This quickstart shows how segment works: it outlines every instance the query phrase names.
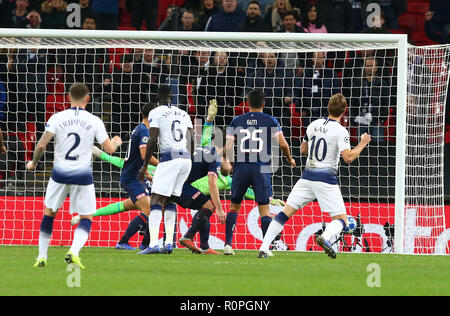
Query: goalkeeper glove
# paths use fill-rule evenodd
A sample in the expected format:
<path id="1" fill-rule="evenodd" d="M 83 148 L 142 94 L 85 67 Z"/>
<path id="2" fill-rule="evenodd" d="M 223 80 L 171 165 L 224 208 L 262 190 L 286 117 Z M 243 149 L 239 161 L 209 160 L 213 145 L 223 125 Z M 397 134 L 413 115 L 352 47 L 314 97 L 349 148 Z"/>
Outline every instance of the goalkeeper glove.
<path id="1" fill-rule="evenodd" d="M 271 199 L 270 202 L 271 205 L 276 206 L 285 206 L 285 202 L 281 201 L 283 200 L 277 199 Z"/>
<path id="2" fill-rule="evenodd" d="M 213 100 L 210 100 L 210 104 L 208 108 L 208 112 L 207 119 L 208 122 L 213 122 L 215 117 L 217 114 L 218 109 L 217 108 L 217 102 L 215 99 L 211 99 Z"/>

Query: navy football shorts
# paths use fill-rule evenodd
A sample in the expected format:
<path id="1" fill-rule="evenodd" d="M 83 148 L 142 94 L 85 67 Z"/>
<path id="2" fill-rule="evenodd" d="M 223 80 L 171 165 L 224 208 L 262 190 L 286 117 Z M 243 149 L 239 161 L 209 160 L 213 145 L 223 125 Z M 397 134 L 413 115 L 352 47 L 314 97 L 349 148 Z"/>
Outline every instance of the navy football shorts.
<path id="1" fill-rule="evenodd" d="M 143 183 L 136 179 L 134 180 L 121 180 L 121 184 L 124 189 L 125 189 L 129 196 L 129 197 L 134 204 L 141 198 L 145 196 L 149 196 L 151 191 L 151 183 L 150 181 Z"/>
<path id="2" fill-rule="evenodd" d="M 182 207 L 196 210 L 200 210 L 206 202 L 210 201 L 210 197 L 205 195 L 200 191 L 196 188 L 190 184 L 186 183 L 183 185 L 182 192 L 180 197 L 176 197 L 174 200 L 178 205 Z"/>
<path id="3" fill-rule="evenodd" d="M 238 163 L 240 164 L 235 164 L 233 172 L 233 177 L 231 189 L 231 202 L 235 204 L 240 204 L 242 201 L 247 190 L 250 186 L 253 188 L 255 196 L 255 201 L 260 205 L 264 205 L 269 204 L 270 198 L 272 196 L 271 181 L 271 173 L 261 173 L 261 166 L 256 164 L 248 163 Z"/>

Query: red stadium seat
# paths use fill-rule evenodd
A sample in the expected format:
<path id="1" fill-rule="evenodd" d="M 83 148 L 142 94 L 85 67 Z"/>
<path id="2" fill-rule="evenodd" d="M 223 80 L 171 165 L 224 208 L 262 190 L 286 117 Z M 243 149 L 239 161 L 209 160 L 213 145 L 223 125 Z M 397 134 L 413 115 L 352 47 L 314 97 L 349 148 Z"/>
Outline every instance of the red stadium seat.
<path id="1" fill-rule="evenodd" d="M 430 7 L 429 3 L 423 2 L 419 2 L 413 1 L 415 2 L 408 2 L 407 7 L 407 12 L 410 13 L 417 13 L 424 14 L 429 11 L 429 7 Z"/>
<path id="2" fill-rule="evenodd" d="M 413 31 L 415 28 L 416 23 L 415 21 L 415 17 L 411 18 L 411 15 L 407 14 L 404 14 L 399 16 L 399 26 L 400 30 L 404 31 L 405 34 L 411 35 Z"/>
<path id="3" fill-rule="evenodd" d="M 234 115 L 236 116 L 241 115 L 248 112 L 250 108 L 248 104 L 248 102 L 241 101 L 238 105 L 234 107 Z"/>
<path id="4" fill-rule="evenodd" d="M 450 124 L 446 124 L 445 129 L 445 143 L 450 143 Z"/>
<path id="5" fill-rule="evenodd" d="M 301 112 L 297 110 L 296 105 L 295 103 L 288 105 L 290 106 L 291 120 L 290 118 L 291 128 L 291 137 L 297 139 L 301 139 L 302 136 L 303 138 L 304 132 L 304 127 Z"/>
<path id="6" fill-rule="evenodd" d="M 389 115 L 387 119 L 384 124 L 385 128 L 385 138 L 387 142 L 395 142 L 396 136 L 396 127 L 395 129 L 396 123 L 396 119 L 395 115 L 393 115 L 394 110 L 391 108 L 389 110 Z"/>
<path id="7" fill-rule="evenodd" d="M 69 98 L 67 94 L 61 93 L 56 93 L 52 94 L 47 95 L 45 107 L 46 107 L 46 121 L 55 113 L 62 111 L 68 108 L 69 108 L 70 104 Z"/>
<path id="8" fill-rule="evenodd" d="M 411 36 L 411 41 L 417 46 L 434 45 L 438 44 L 427 37 L 425 32 L 421 31 L 423 32 L 413 32 Z"/>

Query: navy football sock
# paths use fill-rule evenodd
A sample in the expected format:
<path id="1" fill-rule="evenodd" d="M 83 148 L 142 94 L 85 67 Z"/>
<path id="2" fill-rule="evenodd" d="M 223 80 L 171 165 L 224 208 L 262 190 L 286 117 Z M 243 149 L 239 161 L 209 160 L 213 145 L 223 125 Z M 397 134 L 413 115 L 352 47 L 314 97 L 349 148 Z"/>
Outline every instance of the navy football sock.
<path id="1" fill-rule="evenodd" d="M 199 231 L 200 237 L 200 248 L 204 250 L 205 250 L 209 249 L 209 245 L 210 229 L 210 224 L 209 217 L 208 219 L 204 219 L 203 224 L 203 226 L 202 224 Z"/>
<path id="2" fill-rule="evenodd" d="M 261 227 L 263 235 L 263 237 L 265 236 L 268 228 L 272 220 L 272 218 L 268 216 L 265 216 L 261 217 Z"/>
<path id="3" fill-rule="evenodd" d="M 191 226 L 184 236 L 186 238 L 193 239 L 196 233 L 200 230 L 202 225 L 204 225 L 204 220 L 205 218 L 208 222 L 209 221 L 209 217 L 213 214 L 212 213 L 209 209 L 204 208 L 200 210 L 194 215 L 193 220 Z"/>
<path id="4" fill-rule="evenodd" d="M 138 232 L 140 228 L 148 222 L 148 218 L 145 214 L 141 213 L 139 213 L 130 223 L 120 240 L 119 243 L 120 244 L 128 243 L 130 238 Z"/>
<path id="5" fill-rule="evenodd" d="M 233 233 L 236 225 L 238 213 L 233 211 L 231 211 L 227 213 L 226 220 L 226 234 L 225 245 L 232 245 L 233 237 Z"/>

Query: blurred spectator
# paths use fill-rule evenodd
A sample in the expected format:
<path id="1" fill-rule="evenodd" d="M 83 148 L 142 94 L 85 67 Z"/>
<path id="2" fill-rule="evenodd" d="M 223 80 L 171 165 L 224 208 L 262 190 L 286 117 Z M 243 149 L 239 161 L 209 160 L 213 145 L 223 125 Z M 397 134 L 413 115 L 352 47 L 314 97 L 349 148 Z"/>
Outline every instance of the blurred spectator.
<path id="1" fill-rule="evenodd" d="M 245 21 L 238 29 L 239 32 L 271 32 L 272 30 L 271 28 L 261 16 L 261 7 L 258 1 L 253 0 L 249 2 L 248 7 L 246 12 L 247 16 Z"/>
<path id="2" fill-rule="evenodd" d="M 194 22 L 194 12 L 191 10 L 185 10 L 181 15 L 181 17 L 179 29 L 181 31 L 202 31 L 202 30 L 198 24 Z"/>
<path id="3" fill-rule="evenodd" d="M 238 103 L 235 98 L 237 96 L 242 94 L 242 88 L 244 85 L 244 79 L 236 76 L 236 68 L 229 65 L 229 57 L 227 52 L 215 52 L 213 56 L 212 63 L 207 67 L 203 77 L 199 77 L 197 84 L 197 103 L 198 115 L 205 113 L 211 99 L 216 99 L 218 106 L 218 114 L 216 118 L 215 124 L 219 126 L 227 126 L 231 121 L 234 116 L 233 106 Z"/>
<path id="4" fill-rule="evenodd" d="M 143 21 L 145 21 L 147 30 L 155 30 L 158 16 L 158 1 L 152 0 L 131 0 L 131 20 L 132 26 L 138 30 L 141 30 Z"/>
<path id="5" fill-rule="evenodd" d="M 341 91 L 341 85 L 337 74 L 334 69 L 326 67 L 326 52 L 314 52 L 311 59 L 308 61 L 304 71 L 303 83 L 302 100 L 296 100 L 297 105 L 301 105 L 303 110 L 311 121 L 324 116 L 328 116 L 327 109 L 328 101 L 331 96 Z"/>
<path id="6" fill-rule="evenodd" d="M 265 112 L 277 118 L 290 118 L 290 110 L 289 105 L 292 101 L 293 76 L 294 77 L 293 71 L 285 67 L 282 62 L 279 62 L 275 53 L 263 53 L 259 54 L 260 62 L 257 62 L 257 67 L 246 79 L 246 89 L 245 93 L 248 94 L 253 88 L 263 88 L 266 97 Z"/>
<path id="7" fill-rule="evenodd" d="M 218 32 L 232 32 L 237 31 L 238 27 L 243 24 L 246 18 L 245 12 L 237 8 L 238 0 L 222 0 L 222 6 L 217 13 L 211 16 L 205 28 L 205 31 Z"/>
<path id="8" fill-rule="evenodd" d="M 305 32 L 310 33 L 327 33 L 327 30 L 324 24 L 322 24 L 319 13 L 316 6 L 315 5 L 307 4 L 302 12 L 302 16 L 301 21 L 297 23 L 297 25 L 302 26 Z"/>
<path id="9" fill-rule="evenodd" d="M 174 5 L 169 5 L 167 8 L 167 16 L 163 23 L 159 26 L 158 30 L 163 31 L 175 31 L 179 30 L 180 18 L 180 8 Z"/>
<path id="10" fill-rule="evenodd" d="M 364 65 L 364 70 L 362 76 L 353 78 L 350 102 L 350 106 L 351 116 L 358 127 L 358 136 L 366 132 L 370 134 L 374 142 L 385 143 L 385 134 L 383 125 L 387 119 L 389 112 L 390 93 L 389 84 L 383 79 L 377 75 L 378 69 L 378 62 L 377 58 L 371 57 L 366 57 Z"/>
<path id="11" fill-rule="evenodd" d="M 430 9 L 425 15 L 425 27 L 426 35 L 432 40 L 440 44 L 446 44 L 450 42 L 450 2 L 444 1 L 430 0 Z"/>
<path id="12" fill-rule="evenodd" d="M 41 16 L 38 11 L 34 10 L 30 12 L 27 17 L 28 23 L 26 26 L 28 28 L 33 29 L 37 29 L 41 28 L 41 24 L 42 20 Z"/>
<path id="13" fill-rule="evenodd" d="M 202 30 L 204 30 L 208 21 L 211 16 L 219 11 L 219 8 L 216 4 L 214 0 L 202 0 L 203 10 L 202 14 L 199 16 L 198 23 Z"/>
<path id="14" fill-rule="evenodd" d="M 158 87 L 160 83 L 166 83 L 166 77 L 170 72 L 167 65 L 163 63 L 161 59 L 155 53 L 154 49 L 145 49 L 142 54 L 142 58 L 139 62 L 135 60 L 134 65 L 134 73 L 143 73 L 143 81 L 148 83 L 149 85 L 150 101 L 157 101 L 157 95 Z M 136 57 L 136 50 L 135 55 Z"/>
<path id="15" fill-rule="evenodd" d="M 93 101 L 97 101 L 101 96 L 103 78 L 107 75 L 109 67 L 109 56 L 106 49 L 102 48 L 78 48 L 76 49 L 70 49 L 61 52 L 62 59 L 63 59 L 66 66 L 67 73 L 71 75 L 73 78 L 69 79 L 69 83 L 76 82 L 83 82 L 88 86 Z M 82 22 L 82 30 L 96 30 L 96 15 L 91 16 L 86 16 Z"/>
<path id="16" fill-rule="evenodd" d="M 67 27 L 67 23 L 66 21 L 67 17 L 67 13 L 66 11 L 67 7 L 67 3 L 62 0 L 48 0 L 42 3 L 41 11 L 41 15 L 42 19 L 41 27 L 45 29 L 63 29 Z"/>
<path id="17" fill-rule="evenodd" d="M 302 27 L 297 25 L 297 12 L 293 10 L 285 13 L 282 20 L 283 25 L 279 32 L 288 33 L 305 33 Z M 281 53 L 279 56 L 279 60 L 283 61 L 284 66 L 290 69 L 295 69 L 298 67 L 304 67 L 304 62 L 299 58 L 305 58 L 304 54 L 292 52 L 293 53 Z"/>
<path id="18" fill-rule="evenodd" d="M 17 130 L 26 131 L 25 122 L 30 121 L 36 121 L 36 126 L 39 132 L 44 131 L 45 117 L 44 119 L 45 110 L 46 84 L 46 70 L 47 55 L 45 50 L 27 49 L 20 49 L 15 57 L 12 66 L 11 71 L 14 75 L 13 81 L 14 85 L 9 86 L 8 103 L 10 105 L 14 104 L 15 109 L 9 108 L 9 112 L 16 112 L 16 119 L 11 119 L 12 122 L 18 122 Z"/>
<path id="19" fill-rule="evenodd" d="M 7 27 L 16 28 L 25 28 L 28 23 L 27 17 L 29 13 L 28 7 L 29 5 L 29 0 L 16 0 L 15 3 L 15 8 L 12 10 L 10 12 L 6 22 L 5 22 Z"/>
<path id="20" fill-rule="evenodd" d="M 264 18 L 267 7 L 272 5 L 273 4 L 273 0 L 258 0 L 257 2 L 259 3 L 261 14 L 260 14 L 262 18 Z M 250 3 L 256 0 L 239 0 L 238 7 L 240 9 L 243 11 L 247 10 Z"/>
<path id="21" fill-rule="evenodd" d="M 353 9 L 350 0 L 317 0 L 315 4 L 317 9 L 321 16 L 322 21 L 325 25 L 328 33 L 353 33 Z"/>
<path id="22" fill-rule="evenodd" d="M 271 26 L 273 31 L 275 32 L 280 31 L 280 30 L 283 26 L 283 16 L 289 11 L 295 10 L 294 9 L 289 0 L 275 0 L 272 6 L 267 7 L 267 10 L 265 16 L 266 23 L 268 23 L 270 27 Z"/>
<path id="23" fill-rule="evenodd" d="M 92 18 L 97 19 L 97 17 L 94 11 L 92 10 L 91 5 L 91 0 L 79 0 L 78 3 L 80 7 L 81 19 L 81 23 L 83 23 L 83 22 L 87 16 L 94 17 Z"/>
<path id="24" fill-rule="evenodd" d="M 365 25 L 365 23 L 363 20 L 363 13 L 361 8 L 362 4 L 361 5 L 362 0 L 351 0 L 352 7 L 353 11 L 353 29 L 355 33 L 358 33 L 362 31 Z"/>
<path id="25" fill-rule="evenodd" d="M 97 25 L 97 29 L 102 30 L 118 30 L 119 26 L 119 0 L 92 0 L 92 4 L 91 7 L 94 12 L 98 15 Z"/>
<path id="26" fill-rule="evenodd" d="M 122 66 L 120 71 L 113 73 L 111 78 L 106 78 L 103 84 L 104 92 L 112 95 L 112 130 L 116 133 L 120 133 L 122 137 L 128 138 L 128 133 L 132 130 L 132 126 L 138 123 L 140 119 L 140 110 L 142 105 L 149 101 L 149 96 L 148 81 L 146 82 L 142 73 L 136 73 L 133 71 L 134 65 L 134 56 L 131 54 L 124 54 L 122 60 Z"/>
<path id="27" fill-rule="evenodd" d="M 81 28 L 84 30 L 96 30 L 97 28 L 96 15 L 87 15 L 83 17 L 82 22 Z"/>
<path id="28" fill-rule="evenodd" d="M 304 29 L 296 24 L 298 20 L 296 11 L 287 11 L 283 16 L 282 21 L 282 26 L 278 32 L 289 33 L 305 33 Z"/>

